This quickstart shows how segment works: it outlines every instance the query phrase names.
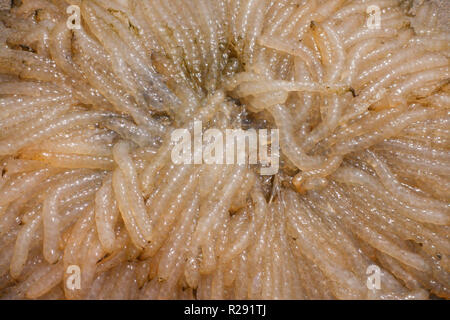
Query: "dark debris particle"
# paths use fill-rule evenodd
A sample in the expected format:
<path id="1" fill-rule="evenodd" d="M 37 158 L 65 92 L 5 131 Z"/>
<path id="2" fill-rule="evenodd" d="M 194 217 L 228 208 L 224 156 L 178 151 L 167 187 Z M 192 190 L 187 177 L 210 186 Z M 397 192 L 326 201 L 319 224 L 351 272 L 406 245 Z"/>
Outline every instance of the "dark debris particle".
<path id="1" fill-rule="evenodd" d="M 22 50 L 28 52 L 36 53 L 36 51 L 30 47 L 25 45 L 20 44 L 19 46 L 21 49 Z"/>
<path id="2" fill-rule="evenodd" d="M 197 288 L 194 288 L 193 291 L 193 296 L 196 301 L 197 298 Z"/>
<path id="3" fill-rule="evenodd" d="M 16 7 L 20 7 L 22 4 L 22 0 L 11 0 L 11 8 Z"/>

